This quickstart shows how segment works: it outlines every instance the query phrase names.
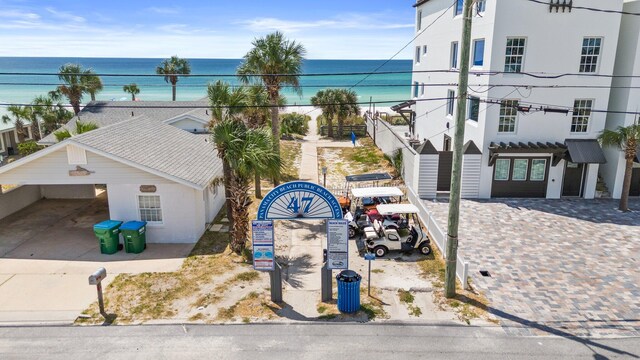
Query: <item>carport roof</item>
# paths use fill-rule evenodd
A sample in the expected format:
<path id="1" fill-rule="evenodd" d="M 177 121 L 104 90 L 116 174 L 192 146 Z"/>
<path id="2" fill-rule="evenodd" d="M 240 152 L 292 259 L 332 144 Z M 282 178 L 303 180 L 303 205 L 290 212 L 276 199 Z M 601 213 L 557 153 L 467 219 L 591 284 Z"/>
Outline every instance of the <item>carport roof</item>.
<path id="1" fill-rule="evenodd" d="M 207 187 L 213 179 L 222 175 L 222 164 L 213 145 L 206 136 L 193 134 L 175 127 L 144 117 L 139 117 L 94 130 L 71 138 L 67 140 L 91 151 L 95 151 L 116 160 L 123 160 L 131 165 L 138 165 L 143 169 L 161 173 L 174 180 L 182 180 L 201 188 Z"/>

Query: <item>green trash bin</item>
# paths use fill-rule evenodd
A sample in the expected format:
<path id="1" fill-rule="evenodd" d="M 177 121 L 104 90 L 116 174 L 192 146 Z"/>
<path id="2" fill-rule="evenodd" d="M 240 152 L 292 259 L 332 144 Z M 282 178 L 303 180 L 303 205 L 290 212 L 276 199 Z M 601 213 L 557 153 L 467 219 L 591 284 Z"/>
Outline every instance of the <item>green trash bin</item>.
<path id="1" fill-rule="evenodd" d="M 118 251 L 120 227 L 123 221 L 107 220 L 94 225 L 94 233 L 98 239 L 100 244 L 100 250 L 102 254 L 113 254 Z"/>
<path id="2" fill-rule="evenodd" d="M 124 242 L 125 251 L 128 253 L 141 253 L 146 247 L 146 222 L 142 221 L 129 221 L 121 226 L 120 230 L 123 236 Z"/>

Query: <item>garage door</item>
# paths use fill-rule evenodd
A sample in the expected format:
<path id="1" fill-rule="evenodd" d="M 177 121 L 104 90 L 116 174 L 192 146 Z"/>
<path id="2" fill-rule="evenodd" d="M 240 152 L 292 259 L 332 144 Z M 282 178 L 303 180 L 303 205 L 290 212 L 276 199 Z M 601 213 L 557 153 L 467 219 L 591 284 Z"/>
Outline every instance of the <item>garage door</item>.
<path id="1" fill-rule="evenodd" d="M 494 174 L 492 186 L 492 197 L 500 198 L 509 197 L 534 198 L 546 198 L 548 180 L 548 173 L 550 162 L 550 158 L 538 157 L 533 158 L 517 157 L 508 158 L 506 157 L 499 157 L 494 164 Z"/>
<path id="2" fill-rule="evenodd" d="M 640 196 L 640 167 L 634 167 L 632 175 L 631 185 L 630 192 L 630 196 Z M 635 164 L 633 165 L 637 165 L 639 164 Z"/>

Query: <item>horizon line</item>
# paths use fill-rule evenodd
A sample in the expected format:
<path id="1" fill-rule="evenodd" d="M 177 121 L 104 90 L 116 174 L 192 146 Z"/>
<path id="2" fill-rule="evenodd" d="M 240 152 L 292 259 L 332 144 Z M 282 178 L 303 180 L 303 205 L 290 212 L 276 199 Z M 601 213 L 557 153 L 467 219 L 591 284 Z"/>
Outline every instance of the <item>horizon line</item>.
<path id="1" fill-rule="evenodd" d="M 0 55 L 0 58 L 57 58 L 62 59 L 66 58 L 85 59 L 151 59 L 155 60 L 160 59 L 166 59 L 166 57 L 115 57 L 107 56 L 109 57 L 93 56 L 14 56 Z M 306 58 L 303 60 L 323 61 L 321 60 L 336 61 L 413 61 L 409 58 L 405 59 L 387 59 L 383 58 L 379 59 L 369 59 L 347 58 Z M 188 60 L 242 60 L 242 57 L 238 58 L 226 58 L 222 57 L 218 58 L 194 57 L 184 57 Z"/>

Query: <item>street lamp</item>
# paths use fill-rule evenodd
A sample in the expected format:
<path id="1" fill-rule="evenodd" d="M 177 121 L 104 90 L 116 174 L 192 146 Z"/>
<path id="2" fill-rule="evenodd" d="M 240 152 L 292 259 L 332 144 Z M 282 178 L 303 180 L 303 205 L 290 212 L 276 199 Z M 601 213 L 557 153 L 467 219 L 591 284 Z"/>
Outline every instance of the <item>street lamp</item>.
<path id="1" fill-rule="evenodd" d="M 327 169 L 328 171 L 327 167 L 322 167 L 323 181 L 323 185 L 326 189 L 326 185 Z"/>

